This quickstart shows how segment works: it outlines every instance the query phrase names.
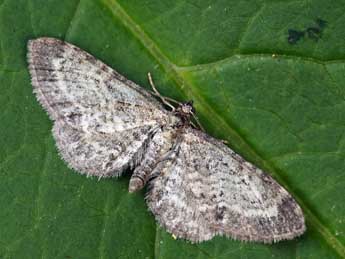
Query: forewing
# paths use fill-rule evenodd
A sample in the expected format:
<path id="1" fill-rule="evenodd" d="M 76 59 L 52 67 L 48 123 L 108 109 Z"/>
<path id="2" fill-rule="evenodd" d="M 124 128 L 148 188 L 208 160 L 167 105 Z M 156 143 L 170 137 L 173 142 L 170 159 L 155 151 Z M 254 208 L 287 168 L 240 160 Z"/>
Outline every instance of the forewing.
<path id="1" fill-rule="evenodd" d="M 195 242 L 199 242 L 210 239 L 216 235 L 225 235 L 232 238 L 247 241 L 256 241 L 268 243 L 274 242 L 284 239 L 291 239 L 302 234 L 305 230 L 304 218 L 301 209 L 289 193 L 267 174 L 241 158 L 221 142 L 212 138 L 201 132 L 188 128 L 184 133 L 175 158 L 161 162 L 156 169 L 160 171 L 160 175 L 152 181 L 147 197 L 148 205 L 160 224 L 177 237 L 186 239 Z"/>
<path id="2" fill-rule="evenodd" d="M 54 121 L 54 135 L 60 152 L 70 166 L 79 171 L 90 175 L 105 176 L 116 175 L 120 173 L 128 166 L 135 163 L 140 157 L 150 136 L 159 125 L 164 124 L 168 117 L 167 113 L 159 103 L 150 94 L 122 76 L 112 69 L 81 49 L 60 40 L 51 38 L 39 38 L 28 42 L 28 62 L 34 91 L 39 101 Z"/>

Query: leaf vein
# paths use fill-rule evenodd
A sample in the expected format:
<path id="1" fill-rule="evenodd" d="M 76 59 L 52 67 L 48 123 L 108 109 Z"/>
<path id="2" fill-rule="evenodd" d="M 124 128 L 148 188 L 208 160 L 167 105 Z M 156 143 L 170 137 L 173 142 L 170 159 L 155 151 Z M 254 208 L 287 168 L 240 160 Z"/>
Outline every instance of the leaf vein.
<path id="1" fill-rule="evenodd" d="M 64 39 L 67 39 L 71 31 L 71 28 L 73 28 L 73 23 L 75 19 L 77 16 L 77 14 L 81 5 L 81 1 L 83 0 L 78 0 L 78 1 L 74 10 L 72 18 L 70 20 L 69 24 L 65 33 Z"/>

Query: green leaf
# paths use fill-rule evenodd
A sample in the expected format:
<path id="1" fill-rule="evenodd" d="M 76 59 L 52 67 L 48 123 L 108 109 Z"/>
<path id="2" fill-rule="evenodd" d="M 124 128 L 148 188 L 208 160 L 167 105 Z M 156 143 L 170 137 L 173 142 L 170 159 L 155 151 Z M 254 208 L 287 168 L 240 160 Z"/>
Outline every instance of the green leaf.
<path id="1" fill-rule="evenodd" d="M 194 1 L 147 0 L 143 1 L 125 0 L 0 0 L 0 206 L 0 258 L 270 258 L 345 258 L 345 123 L 345 3 L 339 0 L 285 1 L 204 0 Z M 193 99 L 202 123 L 211 135 L 228 141 L 230 146 L 246 158 L 267 171 L 289 190 L 301 205 L 305 213 L 308 230 L 301 238 L 272 245 L 245 243 L 220 237 L 195 245 L 182 240 L 175 240 L 156 224 L 144 201 L 144 192 L 127 194 L 128 174 L 118 179 L 103 180 L 89 179 L 71 171 L 59 157 L 50 131 L 52 124 L 32 93 L 26 60 L 26 44 L 28 39 L 42 36 L 58 37 L 81 47 L 142 86 L 148 87 L 146 73 L 151 71 L 159 89 L 164 95 L 181 100 Z M 288 29 L 306 33 L 308 28 L 317 27 L 317 18 L 327 22 L 315 39 L 307 35 L 288 43 Z"/>

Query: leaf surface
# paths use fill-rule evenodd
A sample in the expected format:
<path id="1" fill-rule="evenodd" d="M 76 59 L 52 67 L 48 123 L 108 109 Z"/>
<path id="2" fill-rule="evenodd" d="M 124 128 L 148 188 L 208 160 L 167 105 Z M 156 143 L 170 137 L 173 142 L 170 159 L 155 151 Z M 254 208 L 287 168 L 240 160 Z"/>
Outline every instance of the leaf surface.
<path id="1" fill-rule="evenodd" d="M 344 1 L 246 1 L 242 0 L 220 1 L 114 0 L 0 0 L 0 118 L 0 258 L 267 258 L 345 258 L 345 158 L 345 30 Z M 127 194 L 128 175 L 117 179 L 97 181 L 72 172 L 59 157 L 50 130 L 53 125 L 34 97 L 27 69 L 26 54 L 26 40 L 43 36 L 57 37 L 72 43 L 91 53 L 130 79 L 148 89 L 147 72 L 151 72 L 160 91 L 164 95 L 181 100 L 193 99 L 201 121 L 209 134 L 228 141 L 230 147 L 269 173 L 291 192 L 301 205 L 305 213 L 308 231 L 300 238 L 271 245 L 244 243 L 220 237 L 208 242 L 194 245 L 182 240 L 175 240 L 155 223 L 154 217 L 148 212 L 144 199 L 144 192 Z M 327 22 L 316 39 L 306 34 L 293 44 L 288 42 L 289 30 L 306 32 L 308 28 L 317 28 L 317 18 Z"/>

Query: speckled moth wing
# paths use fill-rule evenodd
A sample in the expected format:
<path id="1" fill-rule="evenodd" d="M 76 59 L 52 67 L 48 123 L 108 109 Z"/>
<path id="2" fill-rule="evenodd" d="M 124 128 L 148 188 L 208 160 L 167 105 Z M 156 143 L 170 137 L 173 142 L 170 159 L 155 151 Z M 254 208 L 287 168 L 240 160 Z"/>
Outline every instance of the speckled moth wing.
<path id="1" fill-rule="evenodd" d="M 147 195 L 147 204 L 161 225 L 177 237 L 189 240 L 193 242 L 199 242 L 210 239 L 216 235 L 224 235 L 235 239 L 247 241 L 256 241 L 269 243 L 285 239 L 291 239 L 302 234 L 305 230 L 304 218 L 301 209 L 289 193 L 267 174 L 244 160 L 221 142 L 197 130 L 187 128 L 183 134 L 174 157 L 160 163 L 155 170 L 159 170 L 158 177 L 151 181 L 149 191 Z"/>
<path id="2" fill-rule="evenodd" d="M 59 151 L 70 167 L 75 169 L 82 173 L 101 177 L 106 176 L 118 175 L 129 166 L 134 166 L 140 160 L 150 136 L 160 124 L 165 124 L 168 117 L 167 113 L 158 101 L 154 99 L 152 95 L 125 78 L 103 63 L 79 48 L 68 43 L 52 38 L 39 38 L 34 40 L 30 40 L 28 44 L 28 63 L 35 94 L 40 102 L 54 122 L 53 132 Z"/>

